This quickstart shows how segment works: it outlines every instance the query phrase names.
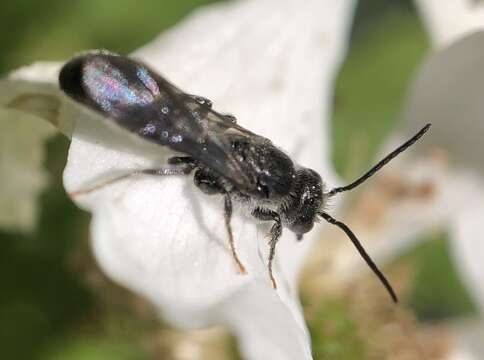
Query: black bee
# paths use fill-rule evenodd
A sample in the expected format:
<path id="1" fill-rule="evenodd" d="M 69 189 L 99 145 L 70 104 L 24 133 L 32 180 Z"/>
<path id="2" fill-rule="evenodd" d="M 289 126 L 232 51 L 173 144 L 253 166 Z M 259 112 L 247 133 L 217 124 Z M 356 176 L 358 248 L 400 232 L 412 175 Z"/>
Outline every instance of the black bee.
<path id="1" fill-rule="evenodd" d="M 365 261 L 382 282 L 395 302 L 397 298 L 390 284 L 365 251 L 356 237 L 345 224 L 335 219 L 324 211 L 329 198 L 338 193 L 350 190 L 361 184 L 388 162 L 415 142 L 430 128 L 428 124 L 413 137 L 396 149 L 360 178 L 349 185 L 328 190 L 318 173 L 295 163 L 291 158 L 268 139 L 253 133 L 237 124 L 235 116 L 219 113 L 213 109 L 211 101 L 206 98 L 185 93 L 145 65 L 126 57 L 104 51 L 92 51 L 76 57 L 64 65 L 59 76 L 60 87 L 70 97 L 105 116 L 107 120 L 113 122 L 144 139 L 172 149 L 185 155 L 171 157 L 166 166 L 160 168 L 139 170 L 77 192 L 72 195 L 87 193 L 106 185 L 133 175 L 193 175 L 194 184 L 205 194 L 218 194 L 224 196 L 224 214 L 232 255 L 241 272 L 245 274 L 245 269 L 237 254 L 230 224 L 233 200 L 248 208 L 253 217 L 261 221 L 273 222 L 270 232 L 268 270 L 274 289 L 277 285 L 271 271 L 277 243 L 284 227 L 293 232 L 299 240 L 322 218 L 343 230 L 351 240 Z"/>

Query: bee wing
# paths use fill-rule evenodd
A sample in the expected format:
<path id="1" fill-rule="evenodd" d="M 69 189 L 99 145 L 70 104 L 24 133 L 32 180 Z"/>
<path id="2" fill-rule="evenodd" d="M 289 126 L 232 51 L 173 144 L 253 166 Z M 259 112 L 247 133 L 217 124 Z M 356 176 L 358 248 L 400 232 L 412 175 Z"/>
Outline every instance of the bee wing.
<path id="1" fill-rule="evenodd" d="M 146 66 L 129 58 L 106 52 L 92 52 L 77 57 L 65 64 L 60 73 L 59 80 L 61 89 L 75 100 L 99 112 L 122 127 L 149 141 L 169 147 L 174 150 L 189 155 L 230 180 L 240 189 L 249 191 L 254 189 L 256 175 L 243 168 L 239 160 L 232 155 L 229 136 L 233 133 L 249 137 L 256 135 L 234 123 L 233 117 L 220 114 L 211 109 L 211 103 L 206 99 L 185 93 Z"/>

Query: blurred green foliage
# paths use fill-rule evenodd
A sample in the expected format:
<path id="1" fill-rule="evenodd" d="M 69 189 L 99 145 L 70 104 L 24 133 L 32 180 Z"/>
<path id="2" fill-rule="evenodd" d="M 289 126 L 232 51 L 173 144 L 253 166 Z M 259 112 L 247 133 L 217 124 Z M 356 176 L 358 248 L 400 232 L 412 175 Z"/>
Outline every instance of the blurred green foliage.
<path id="1" fill-rule="evenodd" d="M 460 316 L 476 314 L 477 309 L 460 280 L 452 261 L 447 237 L 439 233 L 433 238 L 423 243 L 418 247 L 412 251 L 407 255 L 414 259 L 417 267 L 416 272 L 417 276 L 414 281 L 412 294 L 408 302 L 419 318 L 433 321 Z"/>
<path id="2" fill-rule="evenodd" d="M 313 345 L 313 353 L 315 359 L 330 359 L 353 360 L 365 359 L 365 341 L 358 336 L 358 329 L 354 320 L 351 316 L 351 311 L 347 305 L 343 302 L 331 301 L 333 302 L 325 302 L 319 309 L 314 316 L 314 321 L 310 322 L 310 328 Z"/>
<path id="3" fill-rule="evenodd" d="M 361 174 L 373 160 L 376 151 L 389 133 L 394 128 L 405 99 L 406 91 L 419 64 L 428 49 L 427 39 L 415 13 L 405 7 L 389 8 L 379 17 L 372 17 L 365 22 L 356 23 L 353 33 L 353 41 L 346 61 L 337 80 L 335 111 L 332 125 L 334 136 L 334 162 L 337 169 L 343 176 L 349 179 Z"/>
<path id="4" fill-rule="evenodd" d="M 82 238 L 86 235 L 87 215 L 82 213 L 68 200 L 63 192 L 60 176 L 67 148 L 67 140 L 60 139 L 49 144 L 49 158 L 47 166 L 53 175 L 51 186 L 41 199 L 41 215 L 37 231 L 30 235 L 0 233 L 1 250 L 0 255 L 0 283 L 1 287 L 0 300 L 0 340 L 2 355 L 7 358 L 30 359 L 40 352 L 42 348 L 59 336 L 64 336 L 69 333 L 71 327 L 85 315 L 92 308 L 94 295 L 84 285 L 79 274 L 72 270 L 67 264 L 71 251 L 82 242 Z"/>
<path id="5" fill-rule="evenodd" d="M 37 231 L 29 236 L 0 232 L 0 339 L 1 357 L 7 359 L 144 359 L 150 357 L 140 345 L 141 338 L 154 324 L 148 321 L 144 323 L 121 307 L 105 310 L 103 297 L 87 284 L 83 273 L 71 264 L 77 252 L 87 253 L 87 232 L 89 216 L 73 206 L 62 190 L 61 175 L 67 153 L 68 141 L 59 136 L 48 143 L 48 168 L 52 178 L 51 186 L 41 197 L 41 215 Z M 356 16 L 350 51 L 336 84 L 335 112 L 333 124 L 334 158 L 337 169 L 348 180 L 367 167 L 384 138 L 395 126 L 412 75 L 428 49 L 428 44 L 423 30 L 409 1 L 364 0 L 360 3 Z M 210 2 L 206 0 L 145 0 L 141 1 L 115 0 L 94 1 L 18 0 L 14 2 L 2 1 L 0 5 L 0 74 L 33 61 L 69 58 L 75 52 L 91 48 L 106 48 L 122 53 L 127 53 L 142 45 L 179 20 L 196 6 Z M 413 293 L 409 302 L 423 319 L 439 318 L 467 313 L 473 308 L 453 268 L 443 241 L 432 241 L 408 254 L 415 260 L 418 269 Z M 344 305 L 325 303 L 311 324 L 316 359 L 362 359 L 365 352 L 365 344 L 357 336 L 354 324 Z"/>
<path id="6" fill-rule="evenodd" d="M 41 360 L 95 360 L 118 359 L 141 360 L 149 359 L 148 354 L 143 353 L 142 349 L 131 343 L 118 341 L 119 342 L 102 341 L 91 339 L 78 338 L 74 340 L 67 341 L 60 346 L 44 353 L 40 357 Z"/>
<path id="7" fill-rule="evenodd" d="M 57 60 L 70 58 L 75 52 L 88 49 L 104 48 L 121 53 L 128 53 L 152 39 L 163 30 L 173 25 L 195 7 L 213 2 L 215 0 L 144 0 L 140 1 L 124 0 L 75 0 L 69 1 L 47 0 L 40 1 L 32 0 L 0 1 L 0 47 L 2 56 L 0 58 L 0 73 L 37 60 Z"/>

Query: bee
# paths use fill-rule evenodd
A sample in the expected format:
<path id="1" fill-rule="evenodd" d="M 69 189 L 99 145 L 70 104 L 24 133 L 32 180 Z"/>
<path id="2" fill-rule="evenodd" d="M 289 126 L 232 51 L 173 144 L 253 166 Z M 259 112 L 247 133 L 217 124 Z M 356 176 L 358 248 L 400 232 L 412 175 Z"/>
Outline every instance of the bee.
<path id="1" fill-rule="evenodd" d="M 358 179 L 346 186 L 328 189 L 318 173 L 293 161 L 287 154 L 268 139 L 252 132 L 239 125 L 234 116 L 221 113 L 213 109 L 211 101 L 204 97 L 188 94 L 184 92 L 144 64 L 128 57 L 105 51 L 91 51 L 73 58 L 62 67 L 59 77 L 60 88 L 75 101 L 101 114 L 105 120 L 111 122 L 149 142 L 167 147 L 183 155 L 169 158 L 166 165 L 158 168 L 138 170 L 73 193 L 77 195 L 85 194 L 134 175 L 171 176 L 185 176 L 192 175 L 195 186 L 206 194 L 223 196 L 225 224 L 232 256 L 241 273 L 247 273 L 237 253 L 231 225 L 234 202 L 248 209 L 251 216 L 259 221 L 272 223 L 268 236 L 269 240 L 268 271 L 273 287 L 277 287 L 272 268 L 277 243 L 284 228 L 294 233 L 297 239 L 301 240 L 304 234 L 310 231 L 320 218 L 339 228 L 346 234 L 370 268 L 384 285 L 394 302 L 398 301 L 395 293 L 388 281 L 372 260 L 349 227 L 325 212 L 325 206 L 331 197 L 359 186 L 395 157 L 414 143 L 428 131 L 430 124 L 422 128 L 419 132 L 388 155 Z"/>

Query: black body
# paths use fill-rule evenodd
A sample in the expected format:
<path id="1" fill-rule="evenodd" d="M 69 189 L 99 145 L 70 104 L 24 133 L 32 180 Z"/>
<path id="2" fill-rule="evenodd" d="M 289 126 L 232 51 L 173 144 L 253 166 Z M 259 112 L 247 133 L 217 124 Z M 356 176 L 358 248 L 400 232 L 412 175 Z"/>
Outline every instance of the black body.
<path id="1" fill-rule="evenodd" d="M 195 171 L 194 182 L 203 192 L 209 194 L 231 194 L 233 198 L 251 207 L 251 211 L 272 211 L 280 215 L 283 225 L 298 235 L 304 234 L 312 228 L 323 199 L 322 182 L 320 176 L 314 171 L 296 166 L 290 158 L 267 139 L 237 125 L 233 116 L 221 114 L 213 110 L 210 101 L 202 97 L 186 94 L 143 64 L 121 56 L 105 52 L 95 52 L 76 57 L 65 65 L 60 74 L 60 85 L 63 91 L 76 100 L 98 111 L 124 128 L 148 140 L 188 155 L 187 157 L 174 159 L 171 163 L 192 167 Z"/>
<path id="2" fill-rule="evenodd" d="M 398 299 L 387 280 L 365 251 L 356 237 L 346 225 L 323 211 L 328 198 L 338 193 L 349 190 L 361 184 L 392 159 L 419 139 L 430 128 L 429 124 L 382 160 L 365 174 L 349 185 L 326 191 L 321 178 L 315 171 L 297 165 L 268 139 L 253 133 L 237 124 L 234 116 L 213 111 L 211 101 L 205 98 L 185 93 L 143 64 L 126 57 L 103 51 L 94 51 L 76 57 L 64 65 L 59 76 L 60 87 L 68 95 L 77 101 L 99 112 L 111 121 L 142 138 L 184 154 L 184 156 L 172 157 L 167 166 L 159 169 L 145 169 L 110 180 L 89 189 L 77 191 L 72 196 L 89 192 L 132 175 L 187 175 L 193 173 L 194 184 L 206 194 L 222 194 L 224 198 L 224 214 L 232 255 L 242 274 L 246 271 L 237 255 L 230 225 L 233 200 L 249 209 L 251 215 L 258 220 L 274 222 L 270 231 L 269 274 L 274 288 L 276 283 L 272 273 L 276 244 L 285 226 L 299 239 L 312 228 L 320 217 L 343 230 L 366 262 L 384 285 L 394 301 Z"/>

